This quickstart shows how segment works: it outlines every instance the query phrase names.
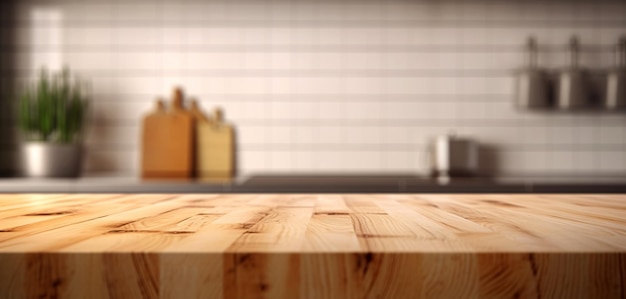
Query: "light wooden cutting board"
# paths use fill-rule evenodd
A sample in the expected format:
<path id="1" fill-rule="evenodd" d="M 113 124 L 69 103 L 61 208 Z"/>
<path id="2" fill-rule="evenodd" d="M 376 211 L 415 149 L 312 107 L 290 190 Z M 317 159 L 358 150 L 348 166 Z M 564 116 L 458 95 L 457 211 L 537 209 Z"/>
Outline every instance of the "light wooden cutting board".
<path id="1" fill-rule="evenodd" d="M 202 120 L 198 120 L 196 126 L 196 137 L 197 173 L 199 179 L 210 181 L 228 181 L 232 179 L 235 173 L 235 136 L 233 127 L 221 121 L 221 113 L 218 111 L 218 117 L 208 121 Z"/>

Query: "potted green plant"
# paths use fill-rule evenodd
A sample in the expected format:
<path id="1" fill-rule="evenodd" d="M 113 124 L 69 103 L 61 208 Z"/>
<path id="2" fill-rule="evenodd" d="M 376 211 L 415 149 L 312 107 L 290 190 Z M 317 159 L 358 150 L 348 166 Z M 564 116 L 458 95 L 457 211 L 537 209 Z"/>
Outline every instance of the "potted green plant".
<path id="1" fill-rule="evenodd" d="M 87 93 L 87 83 L 71 77 L 68 68 L 56 74 L 50 74 L 43 68 L 36 83 L 24 89 L 18 99 L 18 122 L 23 141 L 21 151 L 22 167 L 24 175 L 32 177 L 79 177 L 82 167 L 83 141 L 88 104 Z"/>

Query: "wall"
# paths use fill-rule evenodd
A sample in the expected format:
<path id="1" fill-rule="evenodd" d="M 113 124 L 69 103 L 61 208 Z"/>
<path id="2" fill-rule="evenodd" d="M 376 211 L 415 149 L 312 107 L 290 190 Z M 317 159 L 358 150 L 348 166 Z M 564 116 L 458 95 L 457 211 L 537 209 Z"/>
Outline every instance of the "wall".
<path id="1" fill-rule="evenodd" d="M 111 172 L 134 175 L 138 169 L 140 120 L 158 96 L 169 96 L 174 85 L 181 85 L 207 109 L 221 105 L 238 132 L 240 172 L 413 172 L 426 170 L 424 151 L 428 138 L 451 131 L 477 139 L 485 146 L 483 172 L 515 175 L 554 174 L 607 175 L 626 173 L 626 114 L 516 112 L 513 105 L 514 71 L 523 61 L 522 45 L 529 34 L 535 35 L 542 47 L 541 65 L 555 70 L 563 65 L 566 57 L 562 47 L 573 33 L 578 34 L 584 46 L 581 63 L 598 73 L 612 64 L 608 47 L 626 32 L 626 4 L 622 1 L 408 1 L 384 0 L 228 1 L 71 1 L 55 0 L 51 1 L 19 1 L 6 23 L 14 19 L 16 25 L 3 26 L 3 34 L 14 34 L 13 40 L 2 46 L 16 58 L 3 63 L 5 79 L 9 69 L 16 70 L 18 84 L 33 74 L 40 65 L 34 62 L 51 55 L 94 82 L 93 117 L 87 167 L 90 172 Z M 62 12 L 62 22 L 32 21 L 33 8 L 53 9 Z M 61 27 L 62 35 L 56 42 L 32 38 L 35 31 L 42 34 Z"/>
<path id="2" fill-rule="evenodd" d="M 14 154 L 17 141 L 17 136 L 12 128 L 13 108 L 12 94 L 14 94 L 15 78 L 17 77 L 15 63 L 16 53 L 13 48 L 15 37 L 15 30 L 12 28 L 16 28 L 15 19 L 10 17 L 15 13 L 15 9 L 13 5 L 7 1 L 1 1 L 0 4 L 0 101 L 0 177 L 13 175 L 15 167 L 15 159 Z"/>

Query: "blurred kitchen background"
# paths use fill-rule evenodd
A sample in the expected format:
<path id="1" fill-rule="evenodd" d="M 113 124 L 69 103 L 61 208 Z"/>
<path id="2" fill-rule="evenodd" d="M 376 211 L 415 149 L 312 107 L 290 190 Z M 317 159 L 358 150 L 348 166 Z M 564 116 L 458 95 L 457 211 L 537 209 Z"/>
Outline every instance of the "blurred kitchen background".
<path id="1" fill-rule="evenodd" d="M 581 44 L 580 65 L 591 71 L 596 87 L 603 85 L 599 76 L 613 65 L 612 47 L 626 31 L 626 1 L 535 1 L 317 0 L 192 0 L 174 1 L 22 0 L 3 2 L 0 7 L 1 32 L 0 174 L 14 174 L 18 140 L 13 129 L 14 110 L 12 106 L 16 86 L 34 78 L 42 65 L 54 70 L 66 65 L 93 84 L 90 127 L 87 136 L 86 175 L 105 174 L 136 177 L 140 171 L 140 133 L 142 117 L 152 109 L 157 96 L 169 95 L 173 86 L 181 86 L 205 108 L 222 106 L 226 120 L 236 127 L 239 175 L 259 173 L 427 173 L 426 147 L 432 137 L 451 132 L 480 142 L 481 174 L 509 176 L 555 175 L 606 176 L 626 175 L 626 113 L 584 111 L 572 112 L 518 110 L 514 104 L 515 71 L 524 65 L 524 45 L 528 36 L 535 36 L 539 45 L 539 66 L 554 71 L 567 65 L 567 44 L 572 35 L 578 35 Z"/>

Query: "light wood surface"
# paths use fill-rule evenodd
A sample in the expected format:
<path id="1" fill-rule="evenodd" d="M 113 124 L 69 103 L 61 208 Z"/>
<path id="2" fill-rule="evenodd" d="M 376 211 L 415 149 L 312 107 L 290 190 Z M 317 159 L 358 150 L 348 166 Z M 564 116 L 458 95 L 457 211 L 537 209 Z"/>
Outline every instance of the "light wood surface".
<path id="1" fill-rule="evenodd" d="M 417 298 L 624 298 L 626 281 L 626 195 L 358 195 L 178 194 L 93 194 L 51 195 L 0 194 L 0 298 L 7 298 Z"/>

